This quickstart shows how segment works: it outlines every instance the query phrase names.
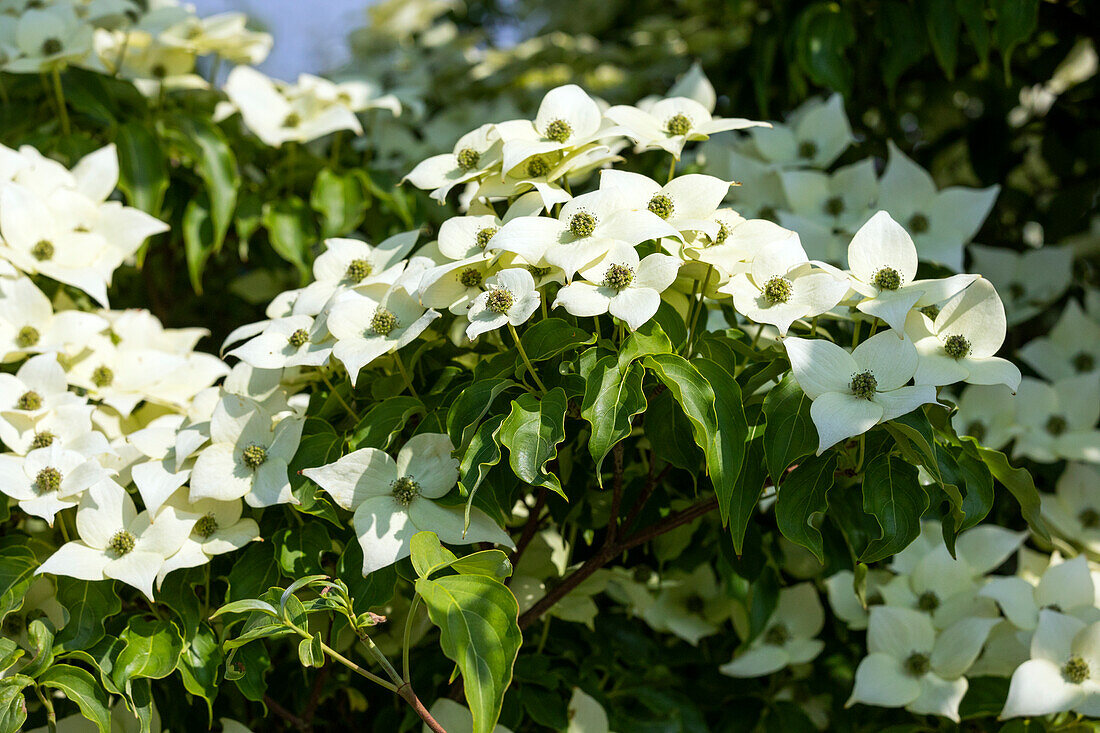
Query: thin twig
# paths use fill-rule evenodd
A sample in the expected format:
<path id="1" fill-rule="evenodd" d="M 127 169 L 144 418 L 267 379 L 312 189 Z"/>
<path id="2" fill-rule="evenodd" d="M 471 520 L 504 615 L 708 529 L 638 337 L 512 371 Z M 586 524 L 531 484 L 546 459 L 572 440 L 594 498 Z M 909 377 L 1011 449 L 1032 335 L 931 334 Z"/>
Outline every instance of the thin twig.
<path id="1" fill-rule="evenodd" d="M 624 473 L 623 458 L 625 446 L 624 442 L 618 442 L 612 450 L 613 466 L 612 501 L 608 523 L 606 543 L 614 542 L 618 534 L 620 524 L 619 520 L 623 491 L 623 477 Z"/>
<path id="2" fill-rule="evenodd" d="M 306 730 L 305 721 L 284 707 L 268 694 L 265 694 L 263 700 L 265 705 L 273 711 L 274 713 L 288 722 L 296 728 L 302 731 Z"/>

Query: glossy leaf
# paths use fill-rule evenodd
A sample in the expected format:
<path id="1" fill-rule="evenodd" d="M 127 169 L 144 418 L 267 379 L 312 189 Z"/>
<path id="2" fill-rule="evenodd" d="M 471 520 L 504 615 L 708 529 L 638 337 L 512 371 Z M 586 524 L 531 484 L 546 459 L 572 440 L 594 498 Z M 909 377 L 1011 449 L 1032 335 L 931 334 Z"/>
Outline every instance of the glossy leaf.
<path id="1" fill-rule="evenodd" d="M 763 445 L 769 473 L 773 481 L 778 484 L 789 465 L 800 458 L 815 452 L 818 444 L 818 436 L 810 414 L 811 401 L 796 383 L 792 376 L 788 375 L 775 387 L 769 391 L 763 402 L 763 409 L 767 422 L 764 432 Z"/>
<path id="2" fill-rule="evenodd" d="M 155 216 L 159 215 L 169 183 L 167 162 L 160 143 L 148 125 L 135 121 L 125 123 L 119 127 L 114 141 L 118 150 L 119 168 L 119 187 L 132 205 Z"/>
<path id="3" fill-rule="evenodd" d="M 698 358 L 691 363 L 709 383 L 715 396 L 714 408 L 717 420 L 717 429 L 711 436 L 714 461 L 721 464 L 720 470 L 711 469 L 711 473 L 723 523 L 728 523 L 738 477 L 742 469 L 746 448 L 745 442 L 748 434 L 748 427 L 743 408 L 741 391 L 734 376 L 717 363 L 708 359 Z"/>
<path id="4" fill-rule="evenodd" d="M 819 562 L 824 563 L 824 547 L 819 527 L 828 506 L 828 493 L 833 485 L 837 461 L 836 452 L 812 458 L 803 462 L 785 478 L 778 493 L 775 508 L 777 525 L 786 538 L 812 552 Z"/>
<path id="5" fill-rule="evenodd" d="M 581 407 L 581 416 L 592 426 L 587 448 L 595 463 L 595 475 L 599 485 L 603 485 L 601 468 L 605 458 L 614 446 L 630 435 L 634 417 L 645 411 L 647 404 L 642 385 L 644 370 L 638 362 L 630 362 L 624 372 L 620 372 L 618 358 L 614 355 L 608 355 L 599 360 L 586 376 L 586 388 Z"/>
<path id="6" fill-rule="evenodd" d="M 58 664 L 48 669 L 37 681 L 41 686 L 58 690 L 78 706 L 82 715 L 93 723 L 101 733 L 109 733 L 111 729 L 111 718 L 107 695 L 91 674 L 82 668 L 65 664 Z"/>
<path id="7" fill-rule="evenodd" d="M 920 533 L 920 520 L 929 503 L 928 495 L 919 482 L 917 468 L 899 458 L 886 455 L 878 455 L 870 461 L 865 470 L 862 488 L 864 510 L 875 517 L 881 530 L 880 537 L 873 539 L 859 559 L 866 563 L 877 561 L 899 552 L 910 544 Z"/>
<path id="8" fill-rule="evenodd" d="M 521 342 L 531 362 L 547 360 L 563 353 L 595 342 L 595 336 L 581 328 L 559 318 L 545 318 L 528 327 L 521 336 Z"/>
<path id="9" fill-rule="evenodd" d="M 547 488 L 565 497 L 563 489 L 557 476 L 547 470 L 547 464 L 557 456 L 557 446 L 565 437 L 564 422 L 566 407 L 565 392 L 560 388 L 554 388 L 540 400 L 531 394 L 520 395 L 512 404 L 511 412 L 502 424 L 499 432 L 501 443 L 509 449 L 509 463 L 516 476 L 528 484 Z"/>

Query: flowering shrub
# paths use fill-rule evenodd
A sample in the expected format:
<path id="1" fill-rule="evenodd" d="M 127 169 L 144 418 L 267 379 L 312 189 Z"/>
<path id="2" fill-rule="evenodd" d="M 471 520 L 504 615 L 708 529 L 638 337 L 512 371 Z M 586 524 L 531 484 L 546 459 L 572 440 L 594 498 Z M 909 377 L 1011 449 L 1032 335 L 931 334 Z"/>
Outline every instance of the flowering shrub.
<path id="1" fill-rule="evenodd" d="M 972 244 L 1001 187 L 940 186 L 893 142 L 883 168 L 852 153 L 855 135 L 840 95 L 810 98 L 779 123 L 726 116 L 702 67 L 692 65 L 665 94 L 612 105 L 575 83 L 551 84 L 530 115 L 500 114 L 456 129 L 436 150 L 387 148 L 379 139 L 420 107 L 415 91 L 360 79 L 276 81 L 255 70 L 272 43 L 236 13 L 202 19 L 179 5 L 59 0 L 19 6 L 0 18 L 6 102 L 29 108 L 0 147 L 0 520 L 0 731 L 88 725 L 97 730 L 342 728 L 365 721 L 371 730 L 496 731 L 943 729 L 1023 725 L 1085 731 L 1100 717 L 1100 430 L 1100 305 L 1094 289 L 1079 287 L 1049 332 L 1022 344 L 1017 329 L 1066 292 L 1074 259 L 1070 246 L 1027 251 Z M 438 3 L 379 5 L 369 33 L 388 37 L 394 69 L 423 52 L 428 71 L 463 45 Z M 198 295 L 179 310 L 164 306 L 182 278 Z M 264 307 L 262 320 L 235 311 L 227 292 Z"/>

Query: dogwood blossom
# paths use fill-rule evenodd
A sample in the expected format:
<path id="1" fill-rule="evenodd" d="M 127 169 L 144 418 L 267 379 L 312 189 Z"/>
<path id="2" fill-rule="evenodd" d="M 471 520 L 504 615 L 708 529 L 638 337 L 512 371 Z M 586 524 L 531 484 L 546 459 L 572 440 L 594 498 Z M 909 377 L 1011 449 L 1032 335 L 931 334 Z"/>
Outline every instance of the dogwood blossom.
<path id="1" fill-rule="evenodd" d="M 1053 610 L 1040 610 L 1038 623 L 1030 645 L 1031 658 L 1017 668 L 1013 674 L 1001 718 L 1034 717 L 1070 710 L 1090 717 L 1100 715 L 1100 621 L 1089 624 Z"/>
<path id="2" fill-rule="evenodd" d="M 1019 431 L 1015 418 L 1015 396 L 1009 388 L 1002 385 L 982 386 L 974 385 L 964 389 L 958 402 L 958 410 L 951 416 L 952 425 L 959 435 L 969 435 L 988 447 L 999 450 L 1012 440 Z"/>
<path id="3" fill-rule="evenodd" d="M 396 285 L 378 298 L 349 291 L 333 305 L 327 320 L 328 329 L 337 340 L 332 354 L 343 363 L 354 386 L 361 368 L 384 354 L 396 351 L 416 340 L 440 314 L 434 310 L 426 310 L 402 288 Z"/>
<path id="4" fill-rule="evenodd" d="M 465 331 L 467 338 L 472 339 L 483 333 L 508 325 L 515 327 L 527 321 L 538 308 L 541 302 L 541 294 L 535 287 L 535 280 L 528 270 L 519 268 L 510 268 L 501 271 L 485 280 L 485 290 L 475 297 L 469 307 L 467 315 L 470 322 Z"/>
<path id="5" fill-rule="evenodd" d="M 971 268 L 993 283 L 999 293 L 1003 294 L 1008 324 L 1014 325 L 1030 319 L 1065 292 L 1072 280 L 1073 253 L 1069 247 L 1047 246 L 1037 250 L 1018 252 L 1002 247 L 993 247 L 974 244 L 967 247 L 972 259 Z"/>
<path id="6" fill-rule="evenodd" d="M 785 124 L 775 126 L 769 129 L 750 129 L 752 153 L 773 166 L 784 167 L 809 167 L 823 169 L 832 164 L 851 143 L 853 139 L 852 131 L 844 110 L 842 94 L 835 94 L 826 99 L 810 99 L 789 115 Z"/>
<path id="7" fill-rule="evenodd" d="M 1080 461 L 1100 462 L 1100 431 L 1096 427 L 1100 412 L 1100 381 L 1090 374 L 1066 378 L 1052 384 L 1029 378 L 1022 379 L 1016 402 L 1016 421 L 1020 428 L 1014 449 L 1014 455 L 1025 456 L 1040 462 L 1051 462 L 1061 458 Z"/>
<path id="8" fill-rule="evenodd" d="M 643 175 L 614 169 L 603 171 L 600 181 L 600 191 L 614 190 L 627 207 L 636 211 L 648 211 L 666 222 L 676 232 L 703 232 L 713 240 L 718 239 L 721 226 L 714 216 L 730 188 L 730 183 L 712 176 L 700 174 L 689 174 L 676 177 L 663 186 Z"/>
<path id="9" fill-rule="evenodd" d="M 775 610 L 764 626 L 764 631 L 754 639 L 747 650 L 719 668 L 722 673 L 734 677 L 755 677 L 770 674 L 793 664 L 803 664 L 816 658 L 824 648 L 824 642 L 816 638 L 824 626 L 824 611 L 817 593 L 811 583 L 801 583 L 780 589 L 778 601 Z"/>
<path id="10" fill-rule="evenodd" d="M 646 605 L 639 614 L 654 631 L 671 633 L 696 647 L 702 638 L 718 633 L 720 625 L 728 618 L 732 610 L 732 603 L 726 598 L 711 566 L 704 563 L 691 572 L 662 579 L 660 588 L 653 603 Z"/>
<path id="11" fill-rule="evenodd" d="M 1056 482 L 1054 494 L 1041 494 L 1042 514 L 1057 532 L 1066 539 L 1083 547 L 1091 553 L 1100 554 L 1100 498 L 1095 491 L 1100 482 L 1100 470 L 1091 465 L 1082 463 L 1070 463 Z"/>
<path id="12" fill-rule="evenodd" d="M 157 574 L 158 589 L 166 576 L 174 570 L 205 565 L 212 556 L 235 551 L 260 538 L 259 526 L 254 519 L 242 517 L 242 504 L 240 500 L 222 501 L 211 499 L 190 502 L 178 493 L 176 500 L 167 505 L 174 507 L 179 518 L 192 520 L 191 533 L 183 540 L 180 548 L 163 562 Z"/>
<path id="13" fill-rule="evenodd" d="M 517 120 L 496 124 L 496 130 L 503 142 L 503 167 L 507 172 L 530 158 L 584 145 L 596 139 L 602 125 L 602 116 L 598 105 L 578 85 L 568 84 L 549 90 L 541 102 L 534 121 Z"/>
<path id="14" fill-rule="evenodd" d="M 17 501 L 22 511 L 43 518 L 52 526 L 56 512 L 76 505 L 84 493 L 96 483 L 107 478 L 108 474 L 97 461 L 74 450 L 63 448 L 59 443 L 31 450 L 23 457 L 7 454 L 0 454 L 0 491 Z"/>
<path id="15" fill-rule="evenodd" d="M 455 186 L 485 175 L 501 162 L 501 146 L 499 134 L 495 125 L 486 124 L 460 137 L 456 143 L 452 152 L 431 157 L 419 163 L 405 178 L 418 188 L 431 191 L 430 197 L 437 200 L 442 204 L 448 194 Z"/>
<path id="16" fill-rule="evenodd" d="M 743 118 L 716 118 L 711 115 L 712 111 L 697 101 L 686 97 L 672 96 L 661 100 L 644 109 L 627 105 L 612 106 L 605 113 L 606 117 L 622 127 L 626 135 L 635 141 L 638 150 L 661 148 L 679 160 L 686 142 L 704 140 L 720 132 L 758 127 L 771 127 L 770 123 L 753 121 Z"/>
<path id="17" fill-rule="evenodd" d="M 1096 594 L 1088 563 L 1084 556 L 1078 556 L 1070 561 L 1048 567 L 1035 585 L 1018 576 L 1003 576 L 991 578 L 979 592 L 980 596 L 994 599 L 1007 619 L 1020 629 L 1033 630 L 1037 626 L 1041 609 L 1054 608 L 1068 615 L 1083 614 L 1083 621 L 1100 621 L 1100 609 L 1095 607 Z"/>
<path id="18" fill-rule="evenodd" d="M 635 330 L 653 317 L 660 305 L 661 295 L 674 281 L 680 263 L 676 258 L 656 252 L 640 260 L 636 249 L 620 242 L 614 242 L 600 262 L 581 271 L 582 281 L 575 281 L 560 289 L 552 307 L 562 306 L 570 313 L 577 316 L 593 316 L 608 313 L 624 321 L 631 330 Z"/>
<path id="19" fill-rule="evenodd" d="M 812 170 L 785 170 L 778 173 L 789 209 L 783 209 L 778 212 L 779 221 L 783 226 L 798 232 L 804 247 L 811 258 L 836 263 L 842 260 L 851 236 L 867 219 L 873 210 L 872 206 L 878 195 L 878 188 L 873 159 L 866 159 L 851 165 L 842 167 L 830 174 Z"/>
<path id="20" fill-rule="evenodd" d="M 1069 300 L 1057 322 L 1046 334 L 1027 343 L 1018 352 L 1021 359 L 1041 376 L 1052 381 L 1080 374 L 1100 375 L 1100 322 L 1089 316 L 1076 300 Z"/>

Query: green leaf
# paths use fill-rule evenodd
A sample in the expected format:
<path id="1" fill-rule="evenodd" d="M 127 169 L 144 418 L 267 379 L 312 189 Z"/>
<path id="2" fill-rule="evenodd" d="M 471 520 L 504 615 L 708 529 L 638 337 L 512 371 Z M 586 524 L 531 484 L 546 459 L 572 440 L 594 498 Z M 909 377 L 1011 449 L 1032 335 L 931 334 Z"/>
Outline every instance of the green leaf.
<path id="1" fill-rule="evenodd" d="M 0 548 L 0 623 L 10 614 L 22 608 L 24 597 L 34 578 L 34 572 L 40 564 L 29 546 L 14 544 Z"/>
<path id="2" fill-rule="evenodd" d="M 1025 469 L 1013 467 L 1003 453 L 981 446 L 971 438 L 965 436 L 962 440 L 963 452 L 983 462 L 995 479 L 1004 485 L 1015 498 L 1020 506 L 1022 516 L 1028 524 L 1030 529 L 1039 537 L 1049 543 L 1050 535 L 1045 523 L 1040 514 L 1040 497 L 1030 473 Z"/>
<path id="3" fill-rule="evenodd" d="M 717 419 L 717 430 L 711 434 L 713 456 L 722 465 L 720 470 L 710 470 L 723 523 L 728 523 L 738 477 L 742 469 L 746 448 L 745 441 L 748 434 L 748 427 L 743 408 L 741 390 L 733 375 L 717 363 L 706 358 L 695 358 L 692 363 L 699 372 L 709 383 L 715 395 L 714 407 Z"/>
<path id="4" fill-rule="evenodd" d="M 220 671 L 224 662 L 224 657 L 217 637 L 207 625 L 201 625 L 197 631 L 187 640 L 179 661 L 178 670 L 185 688 L 191 694 L 200 697 L 206 701 L 208 710 L 208 723 L 212 718 L 213 711 L 212 706 L 219 690 Z"/>
<path id="5" fill-rule="evenodd" d="M 541 400 L 530 394 L 523 394 L 513 401 L 510 413 L 501 426 L 499 435 L 502 444 L 509 449 L 509 464 L 519 479 L 531 485 L 548 488 L 565 498 L 564 492 L 557 476 L 546 471 L 546 465 L 557 456 L 557 445 L 565 438 L 564 421 L 567 404 L 564 389 L 556 388 L 549 391 Z"/>
<path id="6" fill-rule="evenodd" d="M 160 143 L 148 125 L 141 122 L 127 122 L 119 127 L 114 141 L 117 147 L 119 162 L 119 187 L 132 205 L 155 216 L 159 215 L 169 183 L 167 162 Z"/>
<path id="7" fill-rule="evenodd" d="M 819 527 L 828 506 L 828 492 L 833 485 L 838 454 L 832 452 L 823 457 L 814 457 L 803 462 L 786 477 L 778 493 L 775 509 L 777 525 L 786 538 L 812 552 L 819 561 L 824 563 L 824 551 L 822 538 Z"/>
<path id="8" fill-rule="evenodd" d="M 311 191 L 310 200 L 311 207 L 322 216 L 322 237 L 332 237 L 343 236 L 355 230 L 364 220 L 368 205 L 368 199 L 359 176 L 353 172 L 342 174 L 325 167 L 318 173 Z"/>
<path id="9" fill-rule="evenodd" d="M 729 528 L 735 552 L 739 555 L 743 552 L 745 534 L 749 524 L 757 509 L 760 497 L 768 477 L 764 459 L 763 439 L 757 439 L 748 444 L 742 469 L 738 477 L 729 505 Z"/>
<path id="10" fill-rule="evenodd" d="M 792 375 L 787 375 L 779 384 L 768 392 L 763 403 L 763 409 L 767 422 L 764 432 L 763 444 L 768 470 L 773 482 L 778 486 L 787 467 L 800 458 L 815 452 L 819 441 L 810 413 L 811 401 L 796 383 Z"/>
<path id="11" fill-rule="evenodd" d="M 32 677 L 36 677 L 53 664 L 54 658 L 54 629 L 48 619 L 36 619 L 29 624 L 27 629 L 28 639 L 34 653 L 20 670 L 20 673 Z"/>
<path id="12" fill-rule="evenodd" d="M 985 2 L 975 2 L 975 0 L 955 0 L 955 9 L 967 31 L 970 40 L 979 58 L 981 66 L 985 67 L 988 61 L 991 39 L 989 26 L 985 19 Z"/>
<path id="13" fill-rule="evenodd" d="M 34 684 L 34 680 L 24 675 L 17 675 L 0 679 L 0 733 L 16 733 L 22 730 L 27 717 L 25 699 L 22 692 L 27 686 Z"/>
<path id="14" fill-rule="evenodd" d="M 668 354 L 673 352 L 673 346 L 671 341 L 659 324 L 652 319 L 630 334 L 619 351 L 618 360 L 620 370 L 625 372 L 632 362 L 649 355 Z"/>
<path id="15" fill-rule="evenodd" d="M 901 2 L 885 2 L 876 16 L 878 23 L 877 32 L 882 41 L 884 48 L 882 63 L 883 78 L 888 89 L 892 92 L 903 73 L 927 54 L 927 45 L 915 12 L 911 6 Z"/>
<path id="16" fill-rule="evenodd" d="M 866 563 L 877 561 L 898 553 L 911 543 L 920 533 L 920 520 L 930 501 L 926 492 L 919 482 L 917 468 L 898 457 L 879 455 L 869 462 L 865 470 L 862 487 L 864 510 L 875 517 L 881 530 L 880 537 L 872 540 L 859 559 Z"/>
<path id="17" fill-rule="evenodd" d="M 456 555 L 449 550 L 443 547 L 435 532 L 422 531 L 415 534 L 410 541 L 410 558 L 418 577 L 427 578 L 433 571 L 447 566 L 456 559 Z"/>
<path id="18" fill-rule="evenodd" d="M 279 565 L 275 562 L 273 543 L 259 542 L 250 545 L 245 551 L 234 556 L 234 564 L 228 575 L 228 590 L 226 596 L 227 601 L 244 599 L 256 597 L 278 582 L 280 577 Z"/>
<path id="19" fill-rule="evenodd" d="M 111 733 L 111 718 L 107 695 L 90 673 L 81 668 L 65 664 L 51 666 L 37 681 L 41 686 L 59 690 L 70 700 L 76 704 L 85 718 L 93 722 L 101 733 Z"/>
<path id="20" fill-rule="evenodd" d="M 353 450 L 370 447 L 385 451 L 395 438 L 402 431 L 409 420 L 415 415 L 424 414 L 425 408 L 421 401 L 409 395 L 399 395 L 385 399 L 371 408 L 357 424 L 349 441 L 349 447 Z"/>
<path id="21" fill-rule="evenodd" d="M 224 605 L 211 614 L 210 618 L 212 619 L 225 614 L 238 613 L 245 613 L 260 612 L 272 617 L 277 617 L 278 613 L 272 605 L 263 600 L 250 598 L 231 602 Z"/>
<path id="22" fill-rule="evenodd" d="M 14 640 L 6 637 L 0 636 L 0 673 L 4 672 L 13 666 L 18 660 L 24 656 L 25 652 Z"/>
<path id="23" fill-rule="evenodd" d="M 992 4 L 996 19 L 993 29 L 993 37 L 1002 55 L 1006 82 L 1011 79 L 1010 66 L 1012 54 L 1016 46 L 1029 38 L 1036 29 L 1038 20 L 1039 0 L 993 0 Z"/>
<path id="24" fill-rule="evenodd" d="M 191 199 L 185 207 L 182 223 L 182 235 L 184 243 L 184 251 L 190 281 L 195 294 L 203 295 L 202 276 L 207 261 L 214 250 L 214 227 L 209 208 L 209 202 L 206 196 L 200 194 Z"/>
<path id="25" fill-rule="evenodd" d="M 499 550 L 485 550 L 458 557 L 443 547 L 435 532 L 423 531 L 414 535 L 410 542 L 411 560 L 418 577 L 427 578 L 443 569 L 450 569 L 461 574 L 484 575 L 495 578 L 504 578 L 511 574 L 511 564 L 506 553 Z"/>
<path id="26" fill-rule="evenodd" d="M 614 446 L 628 437 L 632 430 L 634 417 L 646 410 L 647 402 L 642 387 L 644 370 L 638 362 L 631 362 L 621 373 L 617 355 L 609 355 L 600 359 L 586 376 L 586 386 L 581 408 L 581 416 L 592 426 L 587 448 L 595 463 L 595 473 L 598 484 L 602 487 L 602 462 Z"/>
<path id="27" fill-rule="evenodd" d="M 960 28 L 960 16 L 955 10 L 955 0 L 923 0 L 922 11 L 934 54 L 939 64 L 949 80 L 953 80 L 958 54 L 958 40 Z"/>
<path id="28" fill-rule="evenodd" d="M 272 668 L 271 660 L 263 644 L 250 644 L 235 649 L 227 656 L 225 679 L 234 682 L 243 695 L 248 699 L 254 701 L 262 701 L 267 688 L 266 675 Z"/>
<path id="29" fill-rule="evenodd" d="M 502 454 L 498 433 L 506 416 L 498 415 L 487 420 L 479 426 L 460 462 L 459 471 L 459 489 L 466 497 L 464 524 L 464 530 L 469 528 L 470 514 L 476 493 L 491 468 L 499 464 Z"/>
<path id="30" fill-rule="evenodd" d="M 582 346 L 595 343 L 596 336 L 559 318 L 546 318 L 533 324 L 521 335 L 521 342 L 525 351 L 532 362 L 547 360 L 567 351 L 576 349 Z"/>
<path id="31" fill-rule="evenodd" d="M 302 639 L 299 644 L 298 649 L 299 662 L 305 667 L 319 668 L 324 666 L 325 662 L 325 657 L 322 645 L 322 641 L 319 632 L 307 639 Z"/>
<path id="32" fill-rule="evenodd" d="M 463 678 L 466 699 L 473 716 L 473 733 L 492 733 L 499 716 L 505 693 L 511 681 L 514 664 L 523 638 L 518 625 L 518 604 L 511 591 L 499 581 L 486 575 L 452 575 L 436 579 L 418 578 L 414 587 L 426 605 L 430 619 L 441 631 L 440 643 L 444 654 L 458 665 Z"/>
<path id="33" fill-rule="evenodd" d="M 236 206 L 241 179 L 236 158 L 228 141 L 219 127 L 204 117 L 185 115 L 175 115 L 168 119 L 169 129 L 176 132 L 176 141 L 188 151 L 193 159 L 194 168 L 204 183 L 213 223 L 213 236 L 208 245 L 215 251 L 220 249 L 230 226 Z"/>
<path id="34" fill-rule="evenodd" d="M 160 679 L 166 677 L 175 670 L 183 649 L 183 640 L 177 627 L 172 622 L 131 617 L 119 637 L 124 645 L 114 663 L 111 678 L 116 687 L 121 690 L 129 690 L 130 681 L 141 678 Z"/>
<path id="35" fill-rule="evenodd" d="M 839 4 L 831 2 L 820 2 L 807 7 L 799 16 L 795 23 L 794 38 L 795 55 L 801 69 L 815 83 L 838 91 L 847 96 L 851 90 L 853 66 L 846 56 L 846 50 L 857 41 L 856 31 L 848 11 Z"/>
<path id="36" fill-rule="evenodd" d="M 371 608 L 385 604 L 392 599 L 397 578 L 395 566 L 390 566 L 375 571 L 366 576 L 362 574 L 363 558 L 362 548 L 356 540 L 348 541 L 337 563 L 336 575 L 347 584 L 355 612 L 363 613 Z"/>
<path id="37" fill-rule="evenodd" d="M 512 380 L 504 378 L 490 378 L 475 381 L 464 388 L 450 407 L 447 413 L 447 431 L 458 453 L 464 453 L 481 421 L 490 408 L 494 400 L 505 390 L 519 385 Z"/>
<path id="38" fill-rule="evenodd" d="M 61 606 L 68 610 L 69 617 L 67 623 L 55 636 L 54 643 L 58 654 L 75 650 L 90 648 L 104 636 L 104 622 L 121 611 L 121 600 L 115 590 L 113 583 L 101 581 L 86 581 L 65 577 L 58 577 L 56 581 L 57 585 L 57 599 Z"/>
<path id="39" fill-rule="evenodd" d="M 276 549 L 276 560 L 286 575 L 293 578 L 322 573 L 321 558 L 322 553 L 331 551 L 332 543 L 324 524 L 317 522 L 310 522 L 301 527 L 285 528 L 276 533 L 273 539 L 273 544 Z"/>
<path id="40" fill-rule="evenodd" d="M 688 471 L 693 479 L 703 459 L 702 453 L 693 440 L 691 424 L 680 408 L 671 392 L 665 390 L 652 399 L 645 413 L 644 428 L 646 437 L 657 457 L 677 467 Z"/>
<path id="41" fill-rule="evenodd" d="M 268 231 L 271 246 L 279 256 L 296 267 L 303 283 L 309 276 L 309 248 L 316 239 L 311 212 L 302 200 L 294 195 L 284 199 L 263 204 L 262 223 Z"/>

